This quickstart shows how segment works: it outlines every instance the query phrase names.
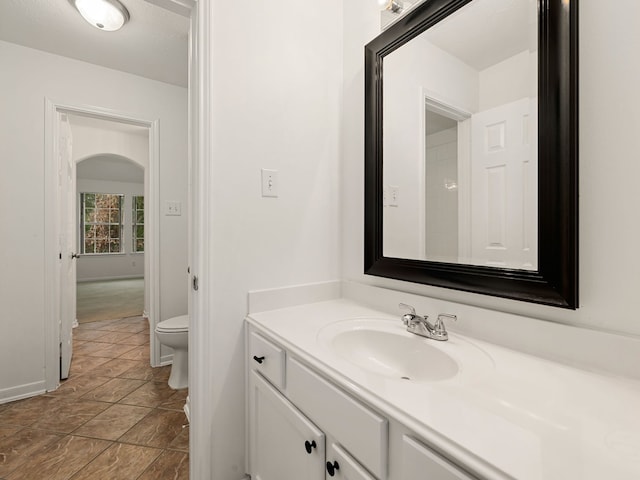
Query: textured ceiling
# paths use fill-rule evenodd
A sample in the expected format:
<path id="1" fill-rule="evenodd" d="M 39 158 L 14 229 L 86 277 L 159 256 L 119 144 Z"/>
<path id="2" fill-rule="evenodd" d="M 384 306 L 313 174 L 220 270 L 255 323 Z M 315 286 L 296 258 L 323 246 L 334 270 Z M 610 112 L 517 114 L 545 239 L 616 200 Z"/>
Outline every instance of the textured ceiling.
<path id="1" fill-rule="evenodd" d="M 89 25 L 67 0 L 0 0 L 0 40 L 6 41 L 149 78 L 167 83 L 186 87 L 188 75 L 188 44 L 189 22 L 188 18 L 159 7 L 150 2 L 163 3 L 157 0 L 121 0 L 130 13 L 131 19 L 121 30 L 107 33 Z"/>

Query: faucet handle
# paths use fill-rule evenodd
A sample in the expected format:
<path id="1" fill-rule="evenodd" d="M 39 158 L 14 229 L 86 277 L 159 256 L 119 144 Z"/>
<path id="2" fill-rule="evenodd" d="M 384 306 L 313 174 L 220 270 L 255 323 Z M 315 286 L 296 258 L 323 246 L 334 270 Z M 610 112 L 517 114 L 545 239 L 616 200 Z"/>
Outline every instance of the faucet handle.
<path id="1" fill-rule="evenodd" d="M 433 334 L 445 340 L 448 338 L 448 333 L 445 326 L 443 319 L 447 319 L 457 321 L 457 316 L 450 314 L 443 313 L 438 315 L 437 319 L 434 325 Z"/>
<path id="2" fill-rule="evenodd" d="M 414 319 L 417 315 L 414 307 L 410 305 L 403 303 L 399 303 L 399 308 L 404 309 L 410 310 L 410 313 L 405 314 L 402 316 L 402 320 L 404 324 L 404 325 L 408 326 Z"/>
<path id="3" fill-rule="evenodd" d="M 399 303 L 399 308 L 404 309 L 410 310 L 410 312 L 412 315 L 416 315 L 416 312 L 414 307 L 410 305 L 403 303 Z"/>

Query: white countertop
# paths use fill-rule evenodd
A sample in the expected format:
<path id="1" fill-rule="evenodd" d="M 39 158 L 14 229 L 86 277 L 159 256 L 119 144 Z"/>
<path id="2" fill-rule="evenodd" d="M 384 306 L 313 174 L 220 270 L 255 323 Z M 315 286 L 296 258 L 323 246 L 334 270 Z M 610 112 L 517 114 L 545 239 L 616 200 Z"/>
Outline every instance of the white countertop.
<path id="1" fill-rule="evenodd" d="M 368 372 L 335 354 L 323 338 L 335 322 L 358 318 L 372 318 L 390 321 L 387 327 L 404 331 L 399 315 L 394 317 L 348 300 L 341 299 L 250 314 L 247 321 L 271 336 L 291 353 L 313 365 L 334 381 L 390 417 L 400 422 L 480 476 L 488 478 L 514 478 L 526 480 L 640 479 L 640 382 L 581 370 L 452 333 L 448 342 L 422 339 L 446 353 L 458 363 L 460 374 L 448 380 L 417 382 L 388 378 Z"/>

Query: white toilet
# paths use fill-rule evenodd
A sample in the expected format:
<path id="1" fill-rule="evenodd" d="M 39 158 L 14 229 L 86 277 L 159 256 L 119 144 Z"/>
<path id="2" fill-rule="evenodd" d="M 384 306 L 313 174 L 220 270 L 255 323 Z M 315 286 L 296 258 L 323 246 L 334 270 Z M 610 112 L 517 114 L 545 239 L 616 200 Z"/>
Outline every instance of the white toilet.
<path id="1" fill-rule="evenodd" d="M 171 388 L 176 389 L 188 388 L 188 341 L 189 319 L 189 315 L 182 315 L 165 320 L 158 323 L 155 329 L 156 335 L 161 344 L 165 345 L 173 349 L 173 363 L 168 383 Z"/>

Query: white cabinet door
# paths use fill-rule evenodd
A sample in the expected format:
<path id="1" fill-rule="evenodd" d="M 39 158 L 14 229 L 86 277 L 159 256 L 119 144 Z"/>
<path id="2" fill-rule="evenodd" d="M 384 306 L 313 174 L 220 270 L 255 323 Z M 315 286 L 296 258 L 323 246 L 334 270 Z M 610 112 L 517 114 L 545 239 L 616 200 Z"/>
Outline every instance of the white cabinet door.
<path id="1" fill-rule="evenodd" d="M 327 463 L 326 467 L 327 473 L 326 480 L 375 480 L 375 478 L 368 473 L 365 468 L 360 465 L 353 457 L 341 447 L 335 443 L 331 443 L 327 452 Z"/>
<path id="2" fill-rule="evenodd" d="M 284 397 L 255 371 L 250 371 L 250 391 L 249 421 L 250 447 L 250 472 L 253 480 L 325 480 L 325 435 L 304 416 Z"/>
<path id="3" fill-rule="evenodd" d="M 405 435 L 402 440 L 402 471 L 401 480 L 476 480 L 442 457 L 441 457 L 424 445 Z"/>

